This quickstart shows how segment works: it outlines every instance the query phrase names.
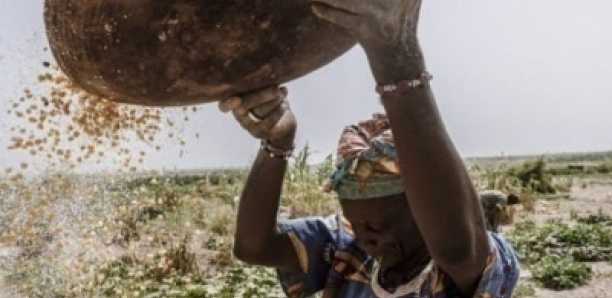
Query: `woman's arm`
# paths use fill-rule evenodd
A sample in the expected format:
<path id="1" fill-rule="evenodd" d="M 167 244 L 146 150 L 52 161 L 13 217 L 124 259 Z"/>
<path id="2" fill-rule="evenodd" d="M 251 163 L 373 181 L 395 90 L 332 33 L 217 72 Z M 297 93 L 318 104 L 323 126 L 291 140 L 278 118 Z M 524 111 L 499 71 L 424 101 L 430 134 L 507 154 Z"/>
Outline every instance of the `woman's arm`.
<path id="1" fill-rule="evenodd" d="M 234 247 L 234 253 L 237 258 L 249 263 L 275 267 L 293 271 L 301 270 L 294 248 L 288 235 L 278 231 L 276 222 L 284 175 L 287 167 L 287 160 L 281 156 L 279 151 L 276 156 L 271 155 L 268 149 L 260 148 L 243 189 L 238 208 L 237 224 Z M 292 150 L 296 127 L 296 122 L 294 116 L 284 98 L 286 94 L 282 89 L 274 87 L 251 93 L 240 98 L 231 98 L 219 103 L 222 111 L 231 111 L 238 122 L 255 137 L 264 140 L 268 140 L 273 147 L 280 150 Z M 258 115 L 247 115 L 256 111 Z"/>
<path id="2" fill-rule="evenodd" d="M 407 197 L 414 217 L 433 258 L 452 278 L 463 293 L 469 294 L 473 293 L 484 269 L 489 250 L 482 210 L 467 172 L 445 128 L 429 86 L 426 82 L 422 87 L 392 92 L 383 92 L 381 100 L 391 124 Z M 416 34 L 421 0 L 312 0 L 313 11 L 320 17 L 351 31 L 365 50 L 374 77 L 379 84 L 392 84 L 400 81 L 420 79 L 425 70 L 425 64 Z"/>
<path id="3" fill-rule="evenodd" d="M 484 269 L 489 250 L 485 226 L 480 204 L 468 174 L 445 128 L 434 100 L 433 94 L 428 87 L 411 90 L 396 96 L 383 96 L 382 101 L 391 124 L 407 196 L 413 215 L 428 247 L 430 252 L 438 264 L 448 272 L 464 293 L 471 293 L 475 288 Z"/>

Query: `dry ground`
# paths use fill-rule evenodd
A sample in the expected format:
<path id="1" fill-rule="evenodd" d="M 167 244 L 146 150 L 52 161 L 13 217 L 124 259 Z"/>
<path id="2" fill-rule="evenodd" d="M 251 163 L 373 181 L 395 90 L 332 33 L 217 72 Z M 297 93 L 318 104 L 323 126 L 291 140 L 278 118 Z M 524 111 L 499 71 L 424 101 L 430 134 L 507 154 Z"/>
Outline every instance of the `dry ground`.
<path id="1" fill-rule="evenodd" d="M 11 269 L 6 267 L 6 261 L 16 257 L 19 252 L 17 248 L 11 247 L 6 247 L 0 244 L 0 282 L 4 283 L 4 277 L 9 271 Z M 0 283 L 0 298 L 15 298 L 19 297 L 17 294 L 9 290 Z"/>
<path id="2" fill-rule="evenodd" d="M 574 214 L 583 215 L 596 213 L 600 210 L 608 214 L 612 214 L 612 177 L 577 179 L 574 183 L 569 198 L 550 200 L 542 200 L 537 203 L 534 212 L 518 211 L 517 220 L 532 219 L 539 223 L 554 218 L 569 219 Z M 593 279 L 586 285 L 575 289 L 563 291 L 553 291 L 536 287 L 536 294 L 532 297 L 543 298 L 572 298 L 576 297 L 599 298 L 612 298 L 612 263 L 599 262 L 591 264 L 596 273 Z M 11 268 L 6 265 L 14 258 L 19 254 L 18 248 L 4 246 L 0 242 L 0 283 L 4 276 L 10 272 Z M 22 298 L 21 296 L 0 285 L 0 298 Z M 530 274 L 526 269 L 522 275 L 521 279 L 527 282 L 530 278 Z"/>
<path id="3" fill-rule="evenodd" d="M 612 177 L 583 180 L 576 180 L 572 188 L 570 197 L 566 199 L 550 200 L 542 200 L 537 203 L 534 213 L 520 212 L 518 217 L 527 217 L 533 219 L 537 222 L 542 222 L 548 219 L 555 219 L 560 218 L 569 220 L 573 212 L 579 215 L 596 214 L 600 209 L 605 213 L 612 214 Z M 575 298 L 579 297 L 592 298 L 612 298 L 612 264 L 604 262 L 591 263 L 595 273 L 594 277 L 587 285 L 570 290 L 562 291 L 554 291 L 546 289 L 537 288 L 536 293 L 534 297 L 541 298 Z M 521 278 L 528 281 L 530 275 L 528 271 L 524 271 Z"/>

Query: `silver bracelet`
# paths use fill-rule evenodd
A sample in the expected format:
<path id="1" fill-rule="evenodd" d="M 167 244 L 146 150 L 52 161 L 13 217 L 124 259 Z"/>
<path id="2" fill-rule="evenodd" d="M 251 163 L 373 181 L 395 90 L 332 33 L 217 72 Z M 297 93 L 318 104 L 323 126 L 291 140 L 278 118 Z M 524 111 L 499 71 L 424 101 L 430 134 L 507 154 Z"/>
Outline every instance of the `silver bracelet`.
<path id="1" fill-rule="evenodd" d="M 417 79 L 409 80 L 402 80 L 395 83 L 389 84 L 383 84 L 379 83 L 376 87 L 376 92 L 381 95 L 396 93 L 401 93 L 413 89 L 421 88 L 427 85 L 434 77 L 427 71 L 423 71 Z"/>
<path id="2" fill-rule="evenodd" d="M 262 140 L 261 143 L 260 149 L 265 151 L 270 157 L 275 158 L 287 160 L 292 156 L 294 149 L 294 145 L 289 149 L 284 149 L 278 148 L 271 144 L 271 142 L 267 140 Z"/>

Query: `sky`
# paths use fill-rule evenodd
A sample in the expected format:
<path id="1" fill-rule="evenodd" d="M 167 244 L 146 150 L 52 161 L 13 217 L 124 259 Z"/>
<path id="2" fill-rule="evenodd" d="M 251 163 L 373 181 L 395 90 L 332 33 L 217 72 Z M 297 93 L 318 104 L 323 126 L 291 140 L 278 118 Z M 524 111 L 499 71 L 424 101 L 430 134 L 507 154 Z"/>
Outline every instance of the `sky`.
<path id="1" fill-rule="evenodd" d="M 467 157 L 612 150 L 612 64 L 612 0 L 520 0 L 506 1 L 474 0 L 454 1 L 426 0 L 423 5 L 420 28 L 420 38 L 429 70 L 434 76 L 432 86 L 446 126 L 460 154 Z M 360 47 L 356 47 L 326 66 L 287 84 L 290 103 L 298 119 L 297 148 L 308 144 L 313 151 L 313 163 L 334 152 L 339 134 L 343 127 L 382 110 L 374 90 L 374 83 L 365 57 Z M 32 164 L 31 171 L 43 171 L 48 165 L 45 161 L 5 149 L 9 142 L 9 129 L 17 121 L 5 113 L 11 102 L 19 98 L 25 88 L 35 83 L 43 61 L 52 61 L 50 53 L 44 49 L 47 45 L 42 16 L 43 0 L 1 0 L 0 5 L 0 154 L 0 168 L 17 165 L 24 160 Z M 132 146 L 149 150 L 142 169 L 191 169 L 247 166 L 253 159 L 259 143 L 240 128 L 230 115 L 219 112 L 216 104 L 206 104 L 180 127 L 188 143 L 184 147 L 169 141 L 159 152 L 135 142 Z M 181 119 L 180 111 L 169 109 L 169 116 Z M 84 165 L 85 169 L 99 169 L 100 165 Z"/>

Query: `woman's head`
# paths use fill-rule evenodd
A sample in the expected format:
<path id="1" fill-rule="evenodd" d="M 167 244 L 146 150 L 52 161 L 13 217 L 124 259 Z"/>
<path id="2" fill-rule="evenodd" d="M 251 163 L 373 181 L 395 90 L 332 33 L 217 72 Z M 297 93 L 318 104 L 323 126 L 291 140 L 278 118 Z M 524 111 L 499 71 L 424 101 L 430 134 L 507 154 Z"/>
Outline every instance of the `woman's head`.
<path id="1" fill-rule="evenodd" d="M 414 277 L 413 273 L 429 262 L 430 256 L 419 230 L 414 220 L 407 200 L 404 193 L 394 195 L 358 200 L 351 200 L 345 199 L 340 201 L 344 217 L 350 222 L 354 233 L 356 246 L 378 261 L 379 271 L 379 276 L 385 278 L 378 281 L 386 288 L 395 288 L 410 281 Z"/>
<path id="2" fill-rule="evenodd" d="M 365 251 L 375 256 L 381 254 L 387 244 L 397 241 L 398 235 L 408 235 L 408 227 L 414 227 L 414 222 L 404 194 L 404 189 L 397 163 L 397 157 L 388 119 L 383 114 L 375 114 L 371 119 L 346 127 L 343 131 L 340 138 L 337 153 L 336 167 L 326 186 L 328 190 L 335 191 L 340 201 L 344 214 L 353 226 L 356 233 L 357 242 L 363 247 Z"/>
<path id="3" fill-rule="evenodd" d="M 342 207 L 344 215 L 352 225 L 357 245 L 364 251 L 379 260 L 382 272 L 387 272 L 389 277 L 394 271 L 398 274 L 393 283 L 401 283 L 410 266 L 429 257 L 420 233 L 412 216 L 398 167 L 395 146 L 387 117 L 381 114 L 375 114 L 373 118 L 345 128 L 340 138 L 336 166 L 325 189 L 335 191 Z"/>
<path id="4" fill-rule="evenodd" d="M 368 254 L 374 257 L 383 257 L 384 255 L 397 254 L 394 250 L 400 247 L 407 248 L 407 243 L 401 244 L 407 240 L 420 238 L 416 225 L 411 215 L 410 209 L 404 194 L 395 194 L 397 195 L 360 200 L 341 200 L 340 202 L 344 217 L 351 223 L 355 236 L 357 245 Z"/>

